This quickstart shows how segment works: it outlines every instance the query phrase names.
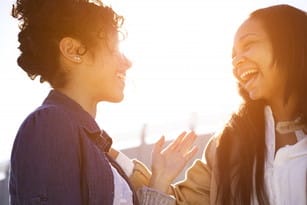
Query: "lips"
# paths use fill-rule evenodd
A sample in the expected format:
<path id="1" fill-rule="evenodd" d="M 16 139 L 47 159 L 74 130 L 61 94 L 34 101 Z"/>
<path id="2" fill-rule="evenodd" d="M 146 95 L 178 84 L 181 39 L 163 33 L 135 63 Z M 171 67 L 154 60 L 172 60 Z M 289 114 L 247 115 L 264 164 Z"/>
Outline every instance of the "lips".
<path id="1" fill-rule="evenodd" d="M 117 73 L 117 77 L 122 81 L 125 82 L 125 79 L 126 77 L 124 73 Z"/>
<path id="2" fill-rule="evenodd" d="M 255 69 L 250 69 L 248 70 L 247 70 L 243 72 L 240 74 L 239 75 L 239 80 L 243 82 L 247 82 L 251 79 L 255 77 L 256 77 L 256 76 L 258 73 L 259 72 Z"/>
<path id="3" fill-rule="evenodd" d="M 236 78 L 237 78 L 239 82 L 247 91 L 253 88 L 254 83 L 257 78 L 259 74 L 259 70 L 255 68 L 244 68 L 240 67 L 242 68 L 235 68 L 234 70 L 234 74 Z"/>

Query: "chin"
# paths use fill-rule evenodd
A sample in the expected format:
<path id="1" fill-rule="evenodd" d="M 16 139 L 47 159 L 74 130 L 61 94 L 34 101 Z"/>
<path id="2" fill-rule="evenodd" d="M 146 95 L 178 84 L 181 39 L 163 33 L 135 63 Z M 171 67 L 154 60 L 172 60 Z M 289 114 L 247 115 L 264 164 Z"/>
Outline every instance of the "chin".
<path id="1" fill-rule="evenodd" d="M 111 100 L 110 98 L 109 102 L 118 103 L 122 101 L 123 101 L 124 97 L 124 95 L 119 95 L 121 96 L 114 96 Z"/>
<path id="2" fill-rule="evenodd" d="M 249 93 L 249 96 L 251 100 L 258 100 L 262 98 L 257 94 L 255 93 Z"/>

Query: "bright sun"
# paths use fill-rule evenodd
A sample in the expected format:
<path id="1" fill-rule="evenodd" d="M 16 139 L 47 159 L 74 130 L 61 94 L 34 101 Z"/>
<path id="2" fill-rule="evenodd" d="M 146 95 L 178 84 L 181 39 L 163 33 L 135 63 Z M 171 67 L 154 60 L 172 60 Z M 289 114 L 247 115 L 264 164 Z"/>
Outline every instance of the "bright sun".
<path id="1" fill-rule="evenodd" d="M 192 0 L 187 4 L 183 1 L 165 1 L 132 0 L 128 1 L 110 1 L 113 8 L 125 16 L 125 27 L 128 32 L 128 37 L 122 44 L 122 48 L 125 53 L 133 62 L 133 66 L 128 72 L 128 80 L 125 99 L 121 104 L 103 104 L 98 119 L 105 129 L 116 132 L 119 123 L 123 130 L 139 130 L 142 124 L 149 126 L 163 127 L 165 123 L 173 122 L 173 126 L 165 127 L 164 132 L 169 132 L 173 129 L 187 129 L 193 119 L 198 132 L 212 132 L 229 118 L 229 114 L 237 108 L 240 100 L 236 91 L 236 84 L 232 75 L 231 56 L 232 39 L 237 23 L 245 17 L 232 10 L 232 20 L 225 18 L 221 11 L 227 4 L 222 5 L 211 2 L 204 5 L 202 1 Z M 120 136 L 120 133 L 112 133 L 116 136 Z M 118 122 L 112 124 L 112 120 Z"/>

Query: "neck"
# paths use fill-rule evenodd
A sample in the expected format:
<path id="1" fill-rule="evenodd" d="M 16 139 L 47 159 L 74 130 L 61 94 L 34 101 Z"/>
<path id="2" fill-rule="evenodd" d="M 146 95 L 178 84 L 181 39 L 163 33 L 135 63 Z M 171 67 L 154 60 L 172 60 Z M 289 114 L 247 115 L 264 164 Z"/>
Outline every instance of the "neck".
<path id="1" fill-rule="evenodd" d="M 286 103 L 283 102 L 283 100 L 276 100 L 273 102 L 269 103 L 269 105 L 270 105 L 276 122 L 283 121 L 292 121 L 296 119 L 300 114 L 298 109 L 297 102 L 294 98 L 289 98 L 288 102 Z"/>
<path id="2" fill-rule="evenodd" d="M 293 139 L 293 135 L 290 133 L 294 133 L 297 130 L 303 130 L 307 127 L 306 126 L 300 112 L 299 111 L 297 104 L 297 100 L 293 98 L 289 98 L 288 102 L 284 104 L 282 100 L 277 100 L 273 103 L 268 104 L 271 106 L 276 126 L 275 127 L 278 135 L 275 136 L 283 135 L 281 136 L 287 136 Z"/>
<path id="3" fill-rule="evenodd" d="M 56 89 L 60 92 L 64 94 L 76 102 L 86 111 L 95 119 L 96 115 L 96 111 L 97 103 L 91 100 L 90 96 L 84 95 L 84 92 L 80 91 L 75 91 L 72 89 L 66 88 L 62 88 L 60 89 Z"/>

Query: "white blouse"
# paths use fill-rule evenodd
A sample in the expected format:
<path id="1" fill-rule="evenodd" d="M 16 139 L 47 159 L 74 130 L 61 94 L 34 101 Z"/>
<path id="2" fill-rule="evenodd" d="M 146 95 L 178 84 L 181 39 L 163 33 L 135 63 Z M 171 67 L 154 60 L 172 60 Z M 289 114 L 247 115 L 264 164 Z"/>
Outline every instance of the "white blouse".
<path id="1" fill-rule="evenodd" d="M 266 191 L 271 205 L 307 205 L 307 135 L 301 130 L 295 132 L 297 139 L 297 143 L 293 145 L 287 145 L 281 148 L 275 153 L 275 123 L 271 109 L 268 105 L 265 109 L 265 114 L 266 122 L 265 131 L 267 151 L 267 159 L 265 163 L 265 181 Z M 254 197 L 254 204 L 258 204 Z"/>
<path id="2" fill-rule="evenodd" d="M 111 164 L 112 173 L 113 171 L 114 181 L 114 198 L 113 205 L 133 205 L 133 195 L 131 190 L 128 184 L 125 180 Z"/>
<path id="3" fill-rule="evenodd" d="M 293 145 L 288 145 L 281 148 L 275 153 L 275 123 L 271 109 L 268 105 L 265 109 L 265 118 L 266 122 L 265 127 L 265 131 L 267 151 L 267 158 L 265 164 L 265 186 L 268 196 L 270 205 L 307 205 L 307 135 L 301 130 L 295 132 L 297 139 L 297 143 Z M 132 161 L 128 157 L 121 153 L 116 160 L 125 170 L 124 170 L 129 177 L 132 174 L 134 165 Z M 257 199 L 254 194 L 251 204 L 258 205 Z"/>

